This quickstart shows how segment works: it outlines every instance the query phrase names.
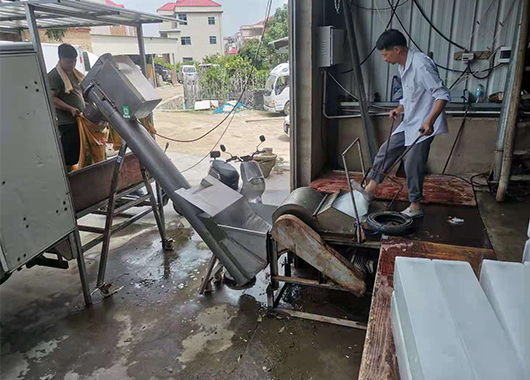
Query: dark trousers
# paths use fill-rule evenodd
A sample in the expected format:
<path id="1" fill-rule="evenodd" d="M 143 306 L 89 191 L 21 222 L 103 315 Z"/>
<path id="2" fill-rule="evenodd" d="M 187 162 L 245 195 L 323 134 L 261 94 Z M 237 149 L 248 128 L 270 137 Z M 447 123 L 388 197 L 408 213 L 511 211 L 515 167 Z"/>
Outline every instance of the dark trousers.
<path id="1" fill-rule="evenodd" d="M 59 129 L 61 133 L 61 141 L 66 165 L 69 166 L 77 164 L 79 160 L 80 148 L 80 139 L 78 126 L 76 121 L 75 123 L 63 124 L 59 125 Z"/>
<path id="2" fill-rule="evenodd" d="M 425 166 L 427 162 L 430 150 L 430 147 L 434 137 L 431 137 L 415 145 L 407 154 L 404 158 L 404 162 L 409 198 L 409 202 L 419 202 L 422 198 L 422 194 L 425 171 Z M 388 143 L 388 140 L 382 145 L 377 154 L 374 161 L 373 167 L 382 172 L 386 172 L 406 149 L 404 132 L 400 132 L 391 137 L 385 162 L 383 168 L 381 168 Z M 384 179 L 383 175 L 372 170 L 367 178 L 374 179 L 377 183 L 381 183 Z"/>

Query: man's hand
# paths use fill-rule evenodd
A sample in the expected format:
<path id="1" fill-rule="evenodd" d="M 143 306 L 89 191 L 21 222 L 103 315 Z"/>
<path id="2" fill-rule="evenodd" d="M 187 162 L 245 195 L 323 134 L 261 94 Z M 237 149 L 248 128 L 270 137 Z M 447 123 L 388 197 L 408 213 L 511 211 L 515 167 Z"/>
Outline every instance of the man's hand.
<path id="1" fill-rule="evenodd" d="M 74 107 L 71 107 L 70 111 L 72 116 L 75 118 L 76 117 L 81 115 L 81 111 L 78 109 Z"/>
<path id="2" fill-rule="evenodd" d="M 395 120 L 402 114 L 403 110 L 403 106 L 401 105 L 396 108 L 390 111 L 389 114 L 390 119 Z"/>
<path id="3" fill-rule="evenodd" d="M 423 123 L 420 129 L 420 135 L 425 136 L 429 136 L 433 134 L 434 130 L 433 123 L 429 121 L 427 121 Z"/>

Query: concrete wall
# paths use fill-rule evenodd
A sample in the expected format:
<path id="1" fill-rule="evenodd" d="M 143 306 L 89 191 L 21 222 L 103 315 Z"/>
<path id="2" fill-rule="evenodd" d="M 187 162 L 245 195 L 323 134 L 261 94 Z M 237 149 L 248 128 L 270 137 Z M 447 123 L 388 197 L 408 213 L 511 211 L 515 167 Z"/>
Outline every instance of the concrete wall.
<path id="1" fill-rule="evenodd" d="M 204 57 L 216 54 L 224 55 L 223 36 L 222 12 L 219 7 L 176 7 L 174 12 L 168 11 L 158 11 L 160 15 L 168 16 L 177 18 L 178 14 L 182 13 L 187 15 L 187 25 L 165 22 L 160 25 L 160 32 L 168 32 L 168 37 L 175 37 L 179 39 L 178 44 L 178 48 L 177 61 L 182 61 L 182 57 L 190 57 L 197 61 L 201 61 Z M 181 37 L 191 37 L 191 45 L 181 45 Z M 215 17 L 215 25 L 208 25 L 208 17 Z M 209 36 L 215 36 L 217 40 L 217 44 L 210 44 Z"/>
<path id="2" fill-rule="evenodd" d="M 493 155 L 498 123 L 498 119 L 490 118 L 468 118 L 445 173 L 452 174 L 472 174 L 485 172 L 489 170 L 493 161 Z M 333 169 L 344 169 L 340 155 L 354 139 L 360 136 L 364 148 L 365 166 L 370 167 L 367 158 L 367 152 L 360 118 L 355 119 L 341 119 L 336 127 L 331 127 L 330 134 L 337 133 L 336 145 L 332 147 L 333 151 L 328 168 Z M 441 173 L 462 122 L 462 117 L 448 117 L 449 135 L 436 136 L 431 148 L 427 169 L 429 173 Z M 378 117 L 372 119 L 378 147 L 387 139 L 391 123 L 388 118 Z M 515 149 L 524 149 L 530 146 L 530 128 L 520 128 Z M 346 159 L 350 170 L 361 170 L 357 151 L 353 148 Z"/>
<path id="3" fill-rule="evenodd" d="M 92 34 L 92 42 L 93 52 L 98 55 L 101 55 L 105 53 L 110 53 L 114 55 L 135 54 L 139 54 L 138 42 L 137 37 L 127 36 L 99 35 Z M 179 47 L 176 40 L 174 39 L 155 37 L 144 37 L 144 42 L 147 54 L 169 54 L 171 64 L 175 62 L 173 57 L 177 57 Z"/>

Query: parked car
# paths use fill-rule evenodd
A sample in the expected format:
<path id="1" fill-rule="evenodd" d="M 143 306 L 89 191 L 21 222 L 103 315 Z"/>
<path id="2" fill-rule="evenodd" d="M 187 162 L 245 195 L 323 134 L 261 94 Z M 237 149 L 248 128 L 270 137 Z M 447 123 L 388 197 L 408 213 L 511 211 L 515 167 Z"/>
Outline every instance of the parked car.
<path id="1" fill-rule="evenodd" d="M 72 45 L 76 50 L 78 54 L 75 68 L 85 75 L 100 57 L 88 51 L 84 51 L 81 46 L 77 45 Z M 58 56 L 58 48 L 61 44 L 43 43 L 41 45 L 42 47 L 43 55 L 47 72 L 49 72 L 54 68 L 55 68 L 59 59 Z"/>
<path id="2" fill-rule="evenodd" d="M 156 63 L 155 64 L 155 69 L 156 73 L 162 76 L 163 81 L 167 82 L 171 82 L 171 70 L 160 64 Z"/>
<path id="3" fill-rule="evenodd" d="M 181 84 L 183 81 L 185 76 L 190 78 L 194 78 L 198 75 L 196 67 L 193 65 L 182 65 L 178 74 L 178 80 Z"/>

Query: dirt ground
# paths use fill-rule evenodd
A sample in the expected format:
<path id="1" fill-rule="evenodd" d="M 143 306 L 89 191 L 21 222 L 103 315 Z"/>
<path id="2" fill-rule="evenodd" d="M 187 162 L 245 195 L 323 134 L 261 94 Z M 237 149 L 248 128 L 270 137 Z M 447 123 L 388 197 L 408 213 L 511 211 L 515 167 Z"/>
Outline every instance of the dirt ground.
<path id="1" fill-rule="evenodd" d="M 205 155 L 212 150 L 220 150 L 219 145 L 215 145 L 218 140 L 223 133 L 233 115 L 233 119 L 221 141 L 231 153 L 238 156 L 252 153 L 259 143 L 259 136 L 263 134 L 266 138 L 266 142 L 262 144 L 261 148 L 268 147 L 273 148 L 273 152 L 289 161 L 289 137 L 283 132 L 283 119 L 282 115 L 260 111 L 246 110 L 230 116 L 223 124 L 204 138 L 196 142 L 190 143 L 180 143 L 167 140 L 161 137 L 156 138 L 162 148 L 168 141 L 170 144 L 168 151 L 184 154 Z M 179 140 L 190 140 L 201 136 L 226 118 L 226 114 L 215 114 L 211 111 L 195 111 L 169 112 L 155 111 L 155 127 L 160 135 Z"/>
<path id="2" fill-rule="evenodd" d="M 273 148 L 273 152 L 284 158 L 285 161 L 289 161 L 289 137 L 283 132 L 283 124 L 284 118 L 282 114 L 262 111 L 244 110 L 229 116 L 220 126 L 204 138 L 192 143 L 181 143 L 167 140 L 161 137 L 156 138 L 162 149 L 169 142 L 168 152 L 201 156 L 208 154 L 212 150 L 220 150 L 218 141 L 229 123 L 230 124 L 220 143 L 225 145 L 228 151 L 235 155 L 244 155 L 252 153 L 259 143 L 259 136 L 263 135 L 267 138 L 260 148 L 268 147 Z M 190 140 L 201 136 L 214 127 L 227 117 L 227 114 L 215 114 L 211 111 L 167 111 L 155 110 L 154 115 L 155 127 L 160 135 L 179 140 Z M 182 85 L 172 87 L 167 86 L 156 89 L 164 101 L 182 94 Z M 228 154 L 221 157 L 229 158 Z"/>

